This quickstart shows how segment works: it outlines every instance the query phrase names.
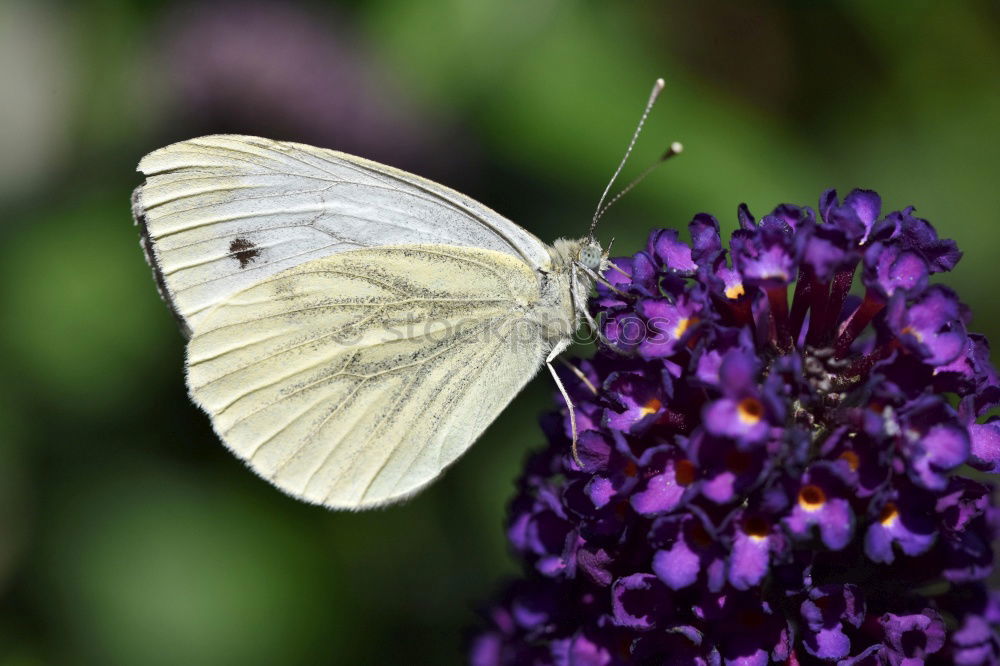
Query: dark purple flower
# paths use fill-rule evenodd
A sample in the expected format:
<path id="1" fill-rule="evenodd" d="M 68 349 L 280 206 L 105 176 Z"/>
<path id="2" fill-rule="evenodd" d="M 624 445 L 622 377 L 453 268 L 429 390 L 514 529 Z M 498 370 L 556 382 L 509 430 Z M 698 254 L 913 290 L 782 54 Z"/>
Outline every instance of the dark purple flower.
<path id="1" fill-rule="evenodd" d="M 989 345 L 984 336 L 969 333 L 966 340 L 966 346 L 953 362 L 934 368 L 935 389 L 941 392 L 953 392 L 963 397 L 960 407 L 960 412 L 968 423 L 984 415 L 991 409 L 1000 404 L 1000 379 L 989 358 Z"/>
<path id="2" fill-rule="evenodd" d="M 973 519 L 962 530 L 944 532 L 930 561 L 940 562 L 942 576 L 947 580 L 957 583 L 964 583 L 985 580 L 993 570 L 994 554 L 991 544 L 997 537 L 995 508 L 988 512 Z"/>
<path id="3" fill-rule="evenodd" d="M 668 398 L 668 391 L 663 381 L 652 381 L 642 373 L 634 372 L 622 372 L 611 375 L 605 382 L 604 389 L 611 406 L 605 413 L 604 424 L 610 429 L 627 433 L 638 433 L 648 428 L 663 416 Z"/>
<path id="4" fill-rule="evenodd" d="M 1000 622 L 1000 602 L 995 591 L 987 591 L 977 587 L 960 590 L 961 596 L 947 609 L 956 615 L 957 627 L 950 635 L 949 644 L 953 663 L 963 666 L 1000 663 L 1000 637 L 995 626 Z"/>
<path id="5" fill-rule="evenodd" d="M 700 213 L 689 223 L 690 245 L 673 230 L 654 230 L 645 249 L 615 262 L 591 307 L 608 342 L 578 367 L 585 379 L 562 372 L 581 431 L 574 460 L 567 410 L 542 420 L 551 446 L 529 459 L 510 508 L 508 539 L 526 574 L 499 600 L 469 653 L 476 664 L 700 664 L 835 663 L 845 665 L 1000 664 L 1000 606 L 986 590 L 1000 518 L 990 485 L 961 475 L 966 466 L 1000 474 L 1000 418 L 987 418 L 1000 401 L 1000 376 L 990 362 L 986 338 L 967 332 L 971 314 L 949 288 L 928 283 L 931 274 L 952 269 L 961 253 L 910 209 L 883 214 L 876 193 L 856 189 L 841 201 L 832 190 L 819 199 L 819 219 L 809 208 L 782 205 L 758 221 L 741 205 L 729 248 L 724 247 L 716 218 Z"/>
<path id="6" fill-rule="evenodd" d="M 807 653 L 824 660 L 838 660 L 848 656 L 851 650 L 851 640 L 845 632 L 849 627 L 857 628 L 861 626 L 865 616 L 865 604 L 859 589 L 853 585 L 824 585 L 812 589 L 800 607 L 800 615 L 803 621 L 803 642 Z"/>
<path id="7" fill-rule="evenodd" d="M 798 231 L 802 228 L 815 224 L 815 213 L 811 207 L 802 207 L 790 204 L 779 204 L 772 212 L 769 216 L 777 219 L 793 230 Z"/>
<path id="8" fill-rule="evenodd" d="M 908 459 L 910 475 L 916 483 L 930 489 L 941 490 L 947 485 L 945 474 L 968 460 L 970 449 L 968 428 L 962 425 L 955 413 L 942 397 L 923 396 L 900 408 L 898 422 L 894 427 L 898 427 L 902 450 Z"/>
<path id="9" fill-rule="evenodd" d="M 696 265 L 701 266 L 710 264 L 715 257 L 723 250 L 719 232 L 720 227 L 716 217 L 703 213 L 698 213 L 689 224 L 689 232 L 692 239 L 692 258 Z"/>
<path id="10" fill-rule="evenodd" d="M 866 250 L 864 257 L 865 267 L 863 281 L 868 288 L 874 290 L 882 300 L 887 301 L 896 293 L 918 293 L 926 287 L 930 271 L 925 261 L 918 253 L 901 249 L 897 246 L 875 243 Z"/>
<path id="11" fill-rule="evenodd" d="M 848 499 L 845 485 L 831 470 L 830 466 L 818 464 L 805 473 L 794 489 L 795 503 L 783 522 L 793 537 L 799 539 L 809 539 L 816 528 L 825 545 L 832 550 L 841 550 L 848 544 L 853 536 L 855 520 L 853 510 Z"/>
<path id="12" fill-rule="evenodd" d="M 608 316 L 604 321 L 603 334 L 610 343 L 623 352 L 630 352 L 636 349 L 640 343 L 645 341 L 647 330 L 646 322 L 638 314 L 630 310 L 622 309 L 615 312 L 609 311 Z"/>
<path id="13" fill-rule="evenodd" d="M 952 477 L 944 493 L 937 497 L 935 509 L 939 515 L 943 527 L 952 532 L 963 532 L 973 520 L 986 514 L 990 508 L 991 504 L 990 500 L 993 489 L 989 486 L 963 477 Z"/>
<path id="14" fill-rule="evenodd" d="M 700 321 L 698 314 L 702 308 L 701 302 L 685 295 L 675 300 L 661 299 L 641 300 L 637 311 L 645 323 L 643 338 L 638 345 L 638 352 L 645 359 L 671 357 L 693 331 L 693 326 Z"/>
<path id="15" fill-rule="evenodd" d="M 945 643 L 945 625 L 938 613 L 931 609 L 925 609 L 920 613 L 900 616 L 892 613 L 886 613 L 880 619 L 885 635 L 889 663 L 893 665 L 922 663 L 928 657 L 940 651 Z"/>
<path id="16" fill-rule="evenodd" d="M 864 244 L 876 223 L 880 212 L 881 204 L 881 199 L 877 193 L 867 190 L 855 189 L 845 197 L 843 204 L 838 203 L 837 195 L 835 190 L 827 190 L 820 198 L 820 211 L 825 223 L 842 231 L 850 238 L 860 245 Z"/>
<path id="17" fill-rule="evenodd" d="M 705 498 L 717 504 L 730 504 L 743 495 L 745 491 L 758 483 L 766 468 L 768 452 L 766 446 L 748 450 L 742 447 L 732 439 L 713 436 L 703 430 L 695 433 L 687 443 L 687 448 L 701 478 L 700 491 Z"/>
<path id="18" fill-rule="evenodd" d="M 581 632 L 569 638 L 552 642 L 550 654 L 537 658 L 534 663 L 543 663 L 570 664 L 581 666 L 616 666 L 624 664 L 621 645 L 622 638 L 617 631 L 604 631 Z M 527 660 L 506 663 L 532 663 Z"/>
<path id="19" fill-rule="evenodd" d="M 868 498 L 883 490 L 891 477 L 889 458 L 876 442 L 865 433 L 842 426 L 826 439 L 821 450 L 824 459 L 832 461 L 837 475 L 844 480 L 854 494 L 860 497 Z"/>
<path id="20" fill-rule="evenodd" d="M 902 298 L 892 299 L 887 312 L 887 321 L 901 343 L 924 358 L 925 362 L 933 366 L 944 366 L 955 360 L 966 348 L 966 336 L 959 303 L 954 293 L 941 285 L 934 285 L 926 290 L 911 303 Z"/>
<path id="21" fill-rule="evenodd" d="M 810 291 L 830 280 L 835 271 L 856 261 L 857 252 L 846 233 L 830 224 L 815 225 L 812 233 L 799 239 L 803 247 L 802 262 L 808 271 L 808 278 L 802 282 L 804 291 L 807 287 Z"/>
<path id="22" fill-rule="evenodd" d="M 649 541 L 660 548 L 654 552 L 652 559 L 652 569 L 667 586 L 675 590 L 684 589 L 702 578 L 710 591 L 718 592 L 725 583 L 725 552 L 712 533 L 712 529 L 700 515 L 663 516 L 654 522 L 649 535 Z"/>
<path id="23" fill-rule="evenodd" d="M 706 428 L 712 434 L 750 442 L 759 442 L 769 434 L 771 422 L 780 422 L 783 415 L 780 411 L 780 405 L 760 390 L 758 383 L 759 360 L 750 353 L 734 348 L 726 354 L 719 366 L 719 387 L 722 391 L 722 397 L 707 404 L 701 416 Z"/>
<path id="24" fill-rule="evenodd" d="M 933 514 L 934 495 L 909 484 L 901 484 L 900 488 L 890 490 L 880 499 L 871 503 L 872 519 L 865 534 L 864 547 L 866 556 L 874 562 L 890 564 L 895 561 L 897 548 L 904 555 L 913 557 L 927 552 L 937 539 L 937 527 Z"/>
<path id="25" fill-rule="evenodd" d="M 640 481 L 630 498 L 631 507 L 640 515 L 651 517 L 673 511 L 690 498 L 697 491 L 696 478 L 697 471 L 694 464 L 686 458 L 682 450 L 672 445 L 662 445 L 645 451 L 638 464 Z"/>
<path id="26" fill-rule="evenodd" d="M 567 566 L 567 552 L 573 533 L 573 524 L 562 505 L 554 488 L 543 487 L 538 489 L 537 499 L 531 503 L 530 510 L 516 515 L 508 527 L 508 538 L 515 549 L 520 551 L 533 560 L 538 571 L 546 575 L 556 575 Z"/>
<path id="27" fill-rule="evenodd" d="M 951 634 L 953 664 L 964 666 L 970 666 L 986 664 L 995 664 L 1000 662 L 1000 638 L 991 624 L 985 617 L 974 615 L 967 615 L 960 626 Z"/>
<path id="28" fill-rule="evenodd" d="M 706 594 L 694 609 L 694 614 L 710 622 L 712 630 L 709 636 L 718 647 L 723 664 L 734 666 L 762 666 L 774 662 L 785 662 L 790 656 L 790 634 L 787 622 L 768 602 L 762 602 L 753 595 L 744 593 Z"/>
<path id="29" fill-rule="evenodd" d="M 612 599 L 612 612 L 616 625 L 643 631 L 655 628 L 671 618 L 675 612 L 670 590 L 654 575 L 639 573 L 617 579 L 611 591 Z"/>
<path id="30" fill-rule="evenodd" d="M 881 241 L 885 240 L 898 245 L 902 249 L 919 253 L 927 262 L 932 272 L 952 271 L 962 256 L 954 241 L 949 239 L 939 239 L 933 226 L 926 220 L 912 215 L 914 208 L 908 207 L 902 211 L 890 212 L 877 226 L 873 235 L 875 240 Z"/>
<path id="31" fill-rule="evenodd" d="M 693 259 L 691 246 L 679 240 L 677 230 L 662 229 L 652 233 L 649 242 L 649 251 L 666 270 L 690 275 L 696 271 L 697 265 Z"/>
<path id="32" fill-rule="evenodd" d="M 983 424 L 971 424 L 968 428 L 970 439 L 971 452 L 969 463 L 979 469 L 996 474 L 1000 472 L 1000 420 L 993 419 Z"/>
<path id="33" fill-rule="evenodd" d="M 794 243 L 795 237 L 793 229 L 782 219 L 774 216 L 766 216 L 752 231 L 742 230 L 734 233 L 732 241 L 734 266 L 741 275 L 745 283 L 763 287 L 782 287 L 790 283 L 796 276 L 798 259 Z"/>
<path id="34" fill-rule="evenodd" d="M 771 524 L 771 518 L 763 508 L 739 510 L 733 517 L 729 537 L 731 542 L 727 571 L 729 585 L 738 590 L 746 590 L 758 586 L 769 572 L 771 560 L 782 556 L 788 550 L 788 539 L 779 526 Z"/>

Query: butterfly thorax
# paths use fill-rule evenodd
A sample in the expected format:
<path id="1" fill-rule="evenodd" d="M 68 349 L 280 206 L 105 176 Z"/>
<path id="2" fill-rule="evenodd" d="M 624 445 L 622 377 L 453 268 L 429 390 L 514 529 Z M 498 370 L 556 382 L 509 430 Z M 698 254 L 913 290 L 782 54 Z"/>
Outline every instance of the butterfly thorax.
<path id="1" fill-rule="evenodd" d="M 579 260 L 581 250 L 587 243 L 587 239 L 574 239 L 558 238 L 547 248 L 552 259 L 552 267 L 554 271 L 563 270 L 568 271 L 573 262 Z"/>
<path id="2" fill-rule="evenodd" d="M 549 270 L 541 273 L 541 298 L 536 311 L 536 320 L 544 326 L 549 340 L 553 342 L 570 338 L 579 326 L 582 315 L 578 306 L 586 302 L 594 281 L 581 266 L 581 255 L 585 250 L 596 245 L 587 239 L 572 240 L 559 238 L 548 249 L 552 259 Z"/>

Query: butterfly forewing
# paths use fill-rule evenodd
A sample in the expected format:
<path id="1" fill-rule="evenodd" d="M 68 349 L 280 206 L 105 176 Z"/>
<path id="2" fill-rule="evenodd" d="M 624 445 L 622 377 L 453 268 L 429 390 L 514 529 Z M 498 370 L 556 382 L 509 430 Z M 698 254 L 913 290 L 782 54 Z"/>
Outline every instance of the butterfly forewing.
<path id="1" fill-rule="evenodd" d="M 532 318 L 526 316 L 539 302 L 538 276 L 524 261 L 506 253 L 488 249 L 423 244 L 353 250 L 314 260 L 275 274 L 233 294 L 203 315 L 189 344 L 189 385 L 193 398 L 208 412 L 221 439 L 258 473 L 292 495 L 335 508 L 365 508 L 406 497 L 435 478 L 469 446 L 538 369 L 551 346 Z"/>
<path id="2" fill-rule="evenodd" d="M 138 167 L 148 178 L 133 196 L 134 217 L 143 228 L 144 244 L 164 296 L 188 330 L 196 329 L 203 314 L 230 295 L 282 271 L 323 256 L 374 246 L 429 243 L 489 249 L 514 257 L 533 269 L 546 268 L 551 260 L 545 245 L 537 238 L 485 206 L 453 190 L 405 172 L 339 152 L 298 144 L 238 135 L 213 135 L 174 144 L 148 154 Z"/>

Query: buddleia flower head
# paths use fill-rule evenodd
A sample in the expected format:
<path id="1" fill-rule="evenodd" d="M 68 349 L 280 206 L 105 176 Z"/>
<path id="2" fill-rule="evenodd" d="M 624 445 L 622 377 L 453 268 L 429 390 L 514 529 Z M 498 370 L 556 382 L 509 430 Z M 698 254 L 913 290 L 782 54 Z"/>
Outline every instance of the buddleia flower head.
<path id="1" fill-rule="evenodd" d="M 575 362 L 579 373 L 563 372 L 580 430 L 577 461 L 572 455 L 570 423 L 565 405 L 543 420 L 549 446 L 528 459 L 509 510 L 506 534 L 524 575 L 506 588 L 470 645 L 472 664 L 742 664 L 829 662 L 843 664 L 989 664 L 1000 660 L 1000 604 L 984 583 L 992 568 L 997 516 L 985 476 L 1000 471 L 1000 422 L 986 415 L 1000 400 L 1000 384 L 985 337 L 969 332 L 970 312 L 951 289 L 931 281 L 933 275 L 954 269 L 962 253 L 910 208 L 883 215 L 878 194 L 857 189 L 841 200 L 832 189 L 821 196 L 818 209 L 783 204 L 758 221 L 744 205 L 738 209 L 739 226 L 724 248 L 716 218 L 700 213 L 689 224 L 690 243 L 673 230 L 654 230 L 642 252 L 615 259 L 590 306 L 605 340 L 592 359 Z"/>

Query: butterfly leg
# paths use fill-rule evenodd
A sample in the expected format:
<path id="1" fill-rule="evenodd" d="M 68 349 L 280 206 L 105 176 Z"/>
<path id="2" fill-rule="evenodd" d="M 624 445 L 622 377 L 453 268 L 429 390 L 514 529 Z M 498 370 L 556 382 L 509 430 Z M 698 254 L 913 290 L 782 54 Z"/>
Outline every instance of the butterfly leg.
<path id="1" fill-rule="evenodd" d="M 603 285 L 615 293 L 626 298 L 633 299 L 634 296 L 619 289 L 602 276 L 585 265 L 580 264 L 580 268 L 593 280 Z M 626 276 L 631 277 L 621 269 L 610 262 L 608 263 Z"/>
<path id="2" fill-rule="evenodd" d="M 570 289 L 575 311 L 581 314 L 596 336 L 603 341 L 605 341 L 597 324 L 587 307 L 586 294 L 581 294 L 577 287 L 578 283 L 577 272 L 578 268 L 576 263 L 571 264 L 571 278 Z"/>
<path id="3" fill-rule="evenodd" d="M 629 279 L 633 279 L 633 276 L 628 273 L 623 269 L 613 262 L 609 260 L 608 265 Z"/>
<path id="4" fill-rule="evenodd" d="M 558 388 L 566 403 L 569 413 L 572 437 L 572 445 L 571 450 L 573 459 L 580 468 L 583 469 L 583 464 L 578 455 L 578 436 L 574 405 L 566 389 L 558 375 L 552 361 L 570 345 L 571 339 L 564 339 L 556 344 L 546 359 L 546 366 L 550 372 Z"/>
<path id="5" fill-rule="evenodd" d="M 581 313 L 593 332 L 602 343 L 614 351 L 621 354 L 628 354 L 603 335 L 597 323 L 589 311 L 586 301 L 586 295 L 580 294 L 576 287 L 577 283 L 577 265 L 575 262 L 571 267 L 571 295 L 576 311 Z M 581 265 L 580 267 L 593 277 L 605 281 L 587 268 Z"/>
<path id="6" fill-rule="evenodd" d="M 562 365 L 571 371 L 594 395 L 598 395 L 598 389 L 582 371 L 577 366 L 561 357 L 557 359 Z"/>

